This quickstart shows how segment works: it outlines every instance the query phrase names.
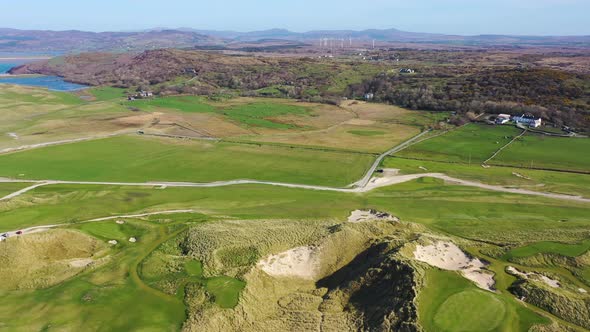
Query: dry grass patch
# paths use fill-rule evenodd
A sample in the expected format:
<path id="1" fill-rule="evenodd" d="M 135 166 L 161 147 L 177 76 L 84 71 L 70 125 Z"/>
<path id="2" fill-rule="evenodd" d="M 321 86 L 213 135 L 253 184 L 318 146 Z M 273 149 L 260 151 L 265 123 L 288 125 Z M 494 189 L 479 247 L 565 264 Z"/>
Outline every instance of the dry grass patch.
<path id="1" fill-rule="evenodd" d="M 15 289 L 24 289 L 45 288 L 59 283 L 75 275 L 95 263 L 100 254 L 105 249 L 105 245 L 94 238 L 79 232 L 68 230 L 53 230 L 45 232 L 10 238 L 0 243 L 0 285 L 0 289 L 10 290 Z"/>

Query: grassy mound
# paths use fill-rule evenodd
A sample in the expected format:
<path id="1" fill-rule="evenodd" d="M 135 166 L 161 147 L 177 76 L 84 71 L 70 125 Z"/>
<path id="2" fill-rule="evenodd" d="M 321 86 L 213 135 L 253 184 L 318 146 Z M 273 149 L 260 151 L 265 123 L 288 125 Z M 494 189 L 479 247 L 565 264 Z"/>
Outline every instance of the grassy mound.
<path id="1" fill-rule="evenodd" d="M 67 230 L 54 230 L 50 231 L 13 238 L 0 242 L 0 282 L 0 289 L 18 289 L 45 288 L 59 283 L 77 274 L 94 261 L 93 257 L 105 247 L 103 243 L 91 237 L 79 232 Z"/>

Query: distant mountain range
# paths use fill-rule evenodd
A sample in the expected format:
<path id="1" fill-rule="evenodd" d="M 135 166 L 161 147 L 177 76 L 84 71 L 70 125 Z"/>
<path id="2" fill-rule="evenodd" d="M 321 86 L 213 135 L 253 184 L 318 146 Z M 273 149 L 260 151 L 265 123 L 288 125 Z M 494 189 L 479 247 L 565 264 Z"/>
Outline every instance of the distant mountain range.
<path id="1" fill-rule="evenodd" d="M 21 30 L 0 28 L 0 52 L 29 52 L 68 53 L 94 51 L 139 51 L 157 48 L 174 48 L 193 47 L 199 45 L 210 45 L 220 42 L 214 38 L 194 32 L 177 30 L 165 30 L 138 32 L 89 32 L 73 30 L 67 31 Z"/>
<path id="2" fill-rule="evenodd" d="M 527 46 L 590 47 L 590 36 L 527 36 L 487 35 L 467 36 L 409 32 L 393 29 L 378 30 L 372 29 L 359 31 L 351 30 L 321 30 L 300 33 L 282 29 L 273 29 L 260 31 L 246 32 L 207 30 L 199 30 L 188 28 L 169 29 L 161 28 L 131 32 L 89 32 L 73 30 L 67 31 L 51 31 L 4 29 L 0 28 L 0 52 L 32 52 L 65 53 L 95 51 L 137 51 L 161 48 L 182 48 L 237 45 L 245 43 L 261 43 L 280 40 L 318 45 L 321 39 L 327 39 L 334 43 L 347 44 L 352 42 L 357 44 L 367 44 L 375 41 L 388 44 L 405 43 L 465 46 Z"/>

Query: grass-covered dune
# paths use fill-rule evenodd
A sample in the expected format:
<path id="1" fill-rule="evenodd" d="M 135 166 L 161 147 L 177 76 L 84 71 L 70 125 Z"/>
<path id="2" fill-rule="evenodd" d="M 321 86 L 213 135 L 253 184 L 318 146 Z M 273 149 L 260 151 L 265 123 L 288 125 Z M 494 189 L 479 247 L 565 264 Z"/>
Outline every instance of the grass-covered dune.
<path id="1" fill-rule="evenodd" d="M 104 139 L 37 149 L 0 156 L 0 176 L 17 178 L 20 174 L 29 179 L 51 179 L 81 181 L 121 181 L 126 182 L 173 181 L 208 182 L 225 180 L 246 179 L 335 186 L 345 186 L 359 179 L 373 161 L 374 155 L 340 152 L 322 151 L 250 144 L 221 143 L 135 136 L 122 136 Z"/>

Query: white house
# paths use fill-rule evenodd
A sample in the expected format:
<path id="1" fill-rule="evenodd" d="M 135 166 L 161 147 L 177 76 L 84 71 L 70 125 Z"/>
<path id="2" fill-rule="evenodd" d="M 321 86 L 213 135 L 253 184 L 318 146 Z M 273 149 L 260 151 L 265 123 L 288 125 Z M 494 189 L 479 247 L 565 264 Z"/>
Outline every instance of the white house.
<path id="1" fill-rule="evenodd" d="M 513 119 L 517 124 L 521 124 L 526 125 L 530 127 L 536 128 L 541 126 L 542 124 L 542 119 L 540 118 L 535 118 L 534 116 L 528 115 L 524 115 L 524 114 L 520 116 L 514 116 Z"/>
<path id="2" fill-rule="evenodd" d="M 401 69 L 400 69 L 399 73 L 401 73 L 410 74 L 415 72 L 416 71 L 410 68 L 403 68 Z"/>
<path id="3" fill-rule="evenodd" d="M 364 95 L 364 99 L 366 100 L 370 100 L 374 99 L 374 94 L 372 93 L 367 93 Z"/>

